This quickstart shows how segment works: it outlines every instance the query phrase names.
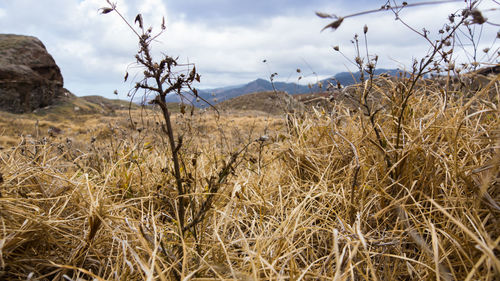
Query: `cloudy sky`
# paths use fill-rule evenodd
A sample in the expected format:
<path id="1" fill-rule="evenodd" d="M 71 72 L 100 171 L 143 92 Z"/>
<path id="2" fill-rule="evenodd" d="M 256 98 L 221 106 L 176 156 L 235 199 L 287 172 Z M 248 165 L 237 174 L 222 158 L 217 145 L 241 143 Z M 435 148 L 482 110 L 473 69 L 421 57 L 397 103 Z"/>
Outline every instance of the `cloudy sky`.
<path id="1" fill-rule="evenodd" d="M 355 54 L 350 40 L 355 33 L 362 34 L 364 24 L 369 26 L 368 43 L 370 53 L 379 55 L 379 68 L 409 67 L 413 58 L 420 58 L 428 51 L 428 45 L 424 40 L 404 27 L 390 12 L 378 13 L 346 19 L 339 30 L 319 32 L 330 21 L 316 17 L 314 11 L 333 13 L 341 16 L 369 9 L 378 9 L 386 0 L 243 0 L 114 0 L 125 17 L 132 22 L 137 13 L 142 13 L 146 25 L 159 29 L 163 15 L 166 19 L 167 30 L 154 47 L 155 51 L 179 57 L 180 62 L 194 62 L 203 80 L 198 88 L 213 88 L 245 83 L 260 78 L 268 79 L 271 73 L 278 72 L 278 81 L 297 82 L 298 75 L 295 69 L 300 68 L 305 78 L 299 82 L 306 83 L 331 76 L 336 73 L 355 69 L 343 56 L 333 50 L 332 46 L 339 45 L 344 54 L 351 59 Z M 125 99 L 130 83 L 122 83 L 125 70 L 133 68 L 134 57 L 137 47 L 137 41 L 134 35 L 116 14 L 99 15 L 98 9 L 107 5 L 105 0 L 0 0 L 0 32 L 37 36 L 43 42 L 62 70 L 66 88 L 78 95 L 91 95 L 95 94 L 116 98 L 112 93 L 116 88 L 119 93 L 118 98 Z M 431 37 L 436 35 L 450 14 L 463 6 L 463 1 L 408 9 L 401 12 L 400 16 L 417 30 L 428 29 Z M 498 42 L 492 41 L 499 27 L 488 25 L 482 33 L 481 47 L 495 47 Z M 483 9 L 500 6 L 492 0 L 483 0 Z M 499 11 L 484 11 L 485 15 L 491 19 L 498 18 Z M 409 4 L 421 1 L 406 0 Z"/>

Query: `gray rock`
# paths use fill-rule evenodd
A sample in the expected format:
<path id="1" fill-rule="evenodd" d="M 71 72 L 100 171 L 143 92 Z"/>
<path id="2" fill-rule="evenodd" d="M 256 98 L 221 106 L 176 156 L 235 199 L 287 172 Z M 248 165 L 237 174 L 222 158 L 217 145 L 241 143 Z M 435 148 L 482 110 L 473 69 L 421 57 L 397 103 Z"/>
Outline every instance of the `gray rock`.
<path id="1" fill-rule="evenodd" d="M 59 98 L 64 97 L 67 91 L 63 87 L 63 78 L 59 68 L 40 40 L 34 37 L 9 34 L 0 34 L 0 110 L 18 113 L 28 112 L 54 104 Z"/>

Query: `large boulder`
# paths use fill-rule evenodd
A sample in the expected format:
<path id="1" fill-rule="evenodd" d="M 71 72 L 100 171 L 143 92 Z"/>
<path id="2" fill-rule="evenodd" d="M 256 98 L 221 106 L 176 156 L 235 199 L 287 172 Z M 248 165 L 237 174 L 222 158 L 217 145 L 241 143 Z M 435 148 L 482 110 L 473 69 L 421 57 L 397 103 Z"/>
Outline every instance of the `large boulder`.
<path id="1" fill-rule="evenodd" d="M 16 113 L 30 112 L 38 108 L 42 108 L 55 103 L 59 98 L 70 95 L 63 87 L 63 78 L 59 68 L 40 40 L 34 37 L 9 34 L 0 34 L 0 110 Z"/>

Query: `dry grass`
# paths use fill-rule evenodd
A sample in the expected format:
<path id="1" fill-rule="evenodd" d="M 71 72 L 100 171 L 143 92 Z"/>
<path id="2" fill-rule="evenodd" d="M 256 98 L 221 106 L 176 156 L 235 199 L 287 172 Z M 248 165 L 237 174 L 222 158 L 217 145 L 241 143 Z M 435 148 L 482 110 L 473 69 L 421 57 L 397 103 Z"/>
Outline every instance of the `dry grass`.
<path id="1" fill-rule="evenodd" d="M 164 136 L 156 125 L 156 117 L 134 118 L 142 130 L 133 129 L 124 115 L 74 124 L 70 142 L 63 137 L 41 138 L 29 137 L 0 152 L 0 173 L 4 176 L 0 188 L 0 257 L 1 279 L 63 280 L 171 280 L 177 267 L 184 269 L 178 274 L 186 280 L 497 280 L 500 273 L 500 238 L 499 140 L 498 81 L 486 91 L 475 93 L 455 92 L 445 101 L 439 87 L 429 85 L 410 100 L 408 114 L 403 129 L 404 141 L 399 152 L 402 156 L 394 167 L 387 167 L 382 150 L 393 154 L 394 122 L 390 110 L 383 112 L 377 122 L 387 146 L 379 147 L 365 117 L 339 103 L 329 112 L 319 110 L 289 119 L 288 130 L 282 117 L 224 115 L 218 120 L 207 114 L 174 118 L 179 130 L 185 133 L 184 155 L 198 155 L 190 171 L 202 179 L 214 174 L 227 152 L 233 151 L 263 134 L 271 138 L 263 145 L 252 143 L 242 162 L 224 185 L 213 210 L 197 228 L 196 234 L 188 234 L 180 241 L 175 220 L 167 216 L 174 207 L 174 178 L 162 172 L 168 163 Z M 194 201 L 205 195 L 204 182 L 199 181 Z M 177 247 L 183 247 L 184 257 L 176 261 Z M 399 176 L 396 180 L 389 176 L 396 169 Z"/>

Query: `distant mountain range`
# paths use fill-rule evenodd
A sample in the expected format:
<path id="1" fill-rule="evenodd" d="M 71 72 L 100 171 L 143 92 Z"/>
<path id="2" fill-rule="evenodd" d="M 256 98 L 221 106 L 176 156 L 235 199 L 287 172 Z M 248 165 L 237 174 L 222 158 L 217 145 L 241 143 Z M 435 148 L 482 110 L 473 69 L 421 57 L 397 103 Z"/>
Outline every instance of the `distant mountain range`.
<path id="1" fill-rule="evenodd" d="M 213 104 L 216 104 L 223 101 L 246 94 L 258 92 L 273 91 L 273 85 L 270 81 L 259 78 L 246 84 L 230 86 L 219 88 L 198 90 L 199 96 Z M 301 85 L 296 83 L 274 82 L 274 88 L 278 91 L 286 92 L 291 95 L 297 94 L 312 93 L 324 91 L 317 84 L 321 84 L 325 87 L 331 81 L 335 85 L 339 82 L 341 85 L 346 86 L 358 83 L 360 78 L 360 72 L 351 73 L 349 72 L 341 72 L 330 78 L 322 80 L 317 83 L 309 85 Z M 395 76 L 401 70 L 393 69 L 377 69 L 374 74 L 377 75 L 384 73 Z M 167 98 L 167 102 L 180 102 L 179 96 L 173 95 Z M 202 101 L 193 101 L 196 106 L 201 107 L 208 106 Z"/>

